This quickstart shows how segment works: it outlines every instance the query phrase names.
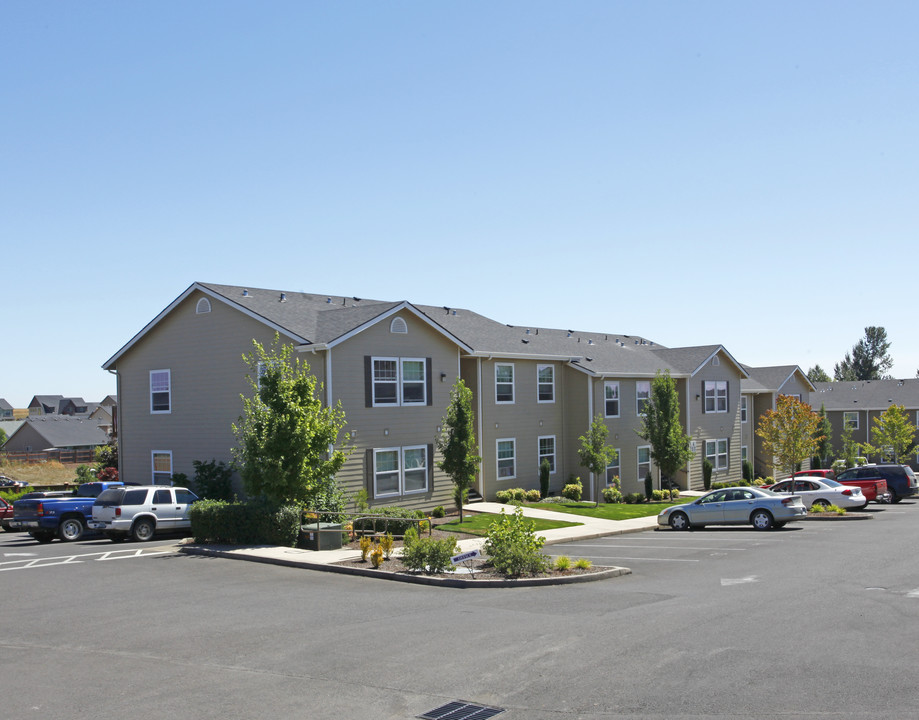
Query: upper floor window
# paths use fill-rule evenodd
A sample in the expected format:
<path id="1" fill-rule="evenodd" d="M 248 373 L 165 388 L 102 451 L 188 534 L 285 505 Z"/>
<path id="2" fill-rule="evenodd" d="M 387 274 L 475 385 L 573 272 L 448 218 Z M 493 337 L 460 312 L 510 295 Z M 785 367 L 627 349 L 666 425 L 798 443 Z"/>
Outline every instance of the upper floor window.
<path id="1" fill-rule="evenodd" d="M 636 411 L 638 415 L 644 415 L 646 406 L 650 401 L 651 384 L 650 381 L 640 381 L 636 383 Z"/>
<path id="2" fill-rule="evenodd" d="M 620 412 L 619 407 L 619 381 L 608 381 L 604 383 L 604 409 L 605 417 L 619 417 Z"/>
<path id="3" fill-rule="evenodd" d="M 741 396 L 741 422 L 745 424 L 748 420 L 748 396 Z"/>
<path id="4" fill-rule="evenodd" d="M 554 369 L 554 365 L 537 365 L 537 398 L 539 403 L 551 403 L 555 401 Z"/>
<path id="5" fill-rule="evenodd" d="M 514 365 L 511 363 L 496 363 L 495 370 L 496 403 L 514 403 Z"/>
<path id="6" fill-rule="evenodd" d="M 724 470 L 728 468 L 728 443 L 727 439 L 719 439 L 715 440 L 705 440 L 705 455 L 711 464 L 714 470 Z"/>
<path id="7" fill-rule="evenodd" d="M 427 360 L 419 358 L 372 358 L 372 406 L 427 405 Z"/>
<path id="8" fill-rule="evenodd" d="M 171 410 L 171 374 L 169 369 L 164 370 L 156 370 L 150 372 L 150 409 L 151 413 L 169 413 Z"/>
<path id="9" fill-rule="evenodd" d="M 859 429 L 859 415 L 857 411 L 847 411 L 843 413 L 843 427 L 855 430 Z"/>
<path id="10" fill-rule="evenodd" d="M 726 413 L 728 409 L 728 385 L 727 381 L 704 381 L 704 413 Z"/>

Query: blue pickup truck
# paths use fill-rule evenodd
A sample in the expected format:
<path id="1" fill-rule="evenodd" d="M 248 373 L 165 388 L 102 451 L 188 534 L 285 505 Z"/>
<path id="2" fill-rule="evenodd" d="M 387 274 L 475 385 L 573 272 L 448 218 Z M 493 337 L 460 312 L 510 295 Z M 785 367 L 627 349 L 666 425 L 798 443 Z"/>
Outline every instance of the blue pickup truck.
<path id="1" fill-rule="evenodd" d="M 108 488 L 123 486 L 122 482 L 89 482 L 79 486 L 71 496 L 22 499 L 14 502 L 14 520 L 20 530 L 28 531 L 31 536 L 40 543 L 47 543 L 58 537 L 65 542 L 80 540 L 92 519 L 92 508 L 96 497 Z"/>

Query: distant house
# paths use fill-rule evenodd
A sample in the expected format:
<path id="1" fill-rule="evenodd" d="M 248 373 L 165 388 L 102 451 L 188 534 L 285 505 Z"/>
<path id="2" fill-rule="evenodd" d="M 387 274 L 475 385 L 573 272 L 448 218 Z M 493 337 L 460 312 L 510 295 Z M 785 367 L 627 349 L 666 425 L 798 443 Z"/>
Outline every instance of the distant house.
<path id="1" fill-rule="evenodd" d="M 819 382 L 814 384 L 814 389 L 809 395 L 811 407 L 817 412 L 823 406 L 832 427 L 831 442 L 837 456 L 841 454 L 841 436 L 846 426 L 850 427 L 853 443 L 871 443 L 874 423 L 889 407 L 896 404 L 905 407 L 913 424 L 919 426 L 919 378 L 860 381 Z M 915 469 L 919 469 L 919 457 L 901 458 L 901 462 L 908 463 Z M 882 461 L 881 457 L 871 456 L 872 461 Z"/>
<path id="2" fill-rule="evenodd" d="M 0 398 L 0 420 L 10 420 L 14 418 L 14 408 L 4 398 Z"/>
<path id="3" fill-rule="evenodd" d="M 91 449 L 108 443 L 108 436 L 98 423 L 89 420 L 57 415 L 29 417 L 12 433 L 3 447 L 4 452 L 41 452 L 59 450 L 76 450 Z"/>
<path id="4" fill-rule="evenodd" d="M 61 395 L 35 395 L 32 399 L 28 406 L 29 417 L 57 414 L 59 410 L 60 403 L 65 397 Z"/>

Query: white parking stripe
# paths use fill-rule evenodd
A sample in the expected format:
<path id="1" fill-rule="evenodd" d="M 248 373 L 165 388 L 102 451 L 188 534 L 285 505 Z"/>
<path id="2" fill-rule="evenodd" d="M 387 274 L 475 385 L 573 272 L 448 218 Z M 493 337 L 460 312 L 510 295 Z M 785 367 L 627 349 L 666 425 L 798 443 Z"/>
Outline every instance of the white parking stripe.
<path id="1" fill-rule="evenodd" d="M 174 550 L 147 550 L 143 548 L 139 549 L 119 550 L 94 553 L 46 558 L 33 558 L 29 560 L 17 560 L 0 562 L 0 572 L 15 570 L 50 567 L 58 565 L 77 564 L 84 562 L 81 558 L 93 558 L 97 561 L 102 561 L 141 557 L 150 557 L 170 554 L 174 554 Z"/>
<path id="2" fill-rule="evenodd" d="M 650 549 L 696 550 L 703 551 L 714 549 L 710 547 L 675 546 L 647 545 L 627 544 L 575 544 L 568 547 L 590 547 L 613 548 L 627 548 Z M 751 548 L 721 548 L 720 545 L 717 549 L 740 551 L 745 551 Z"/>
<path id="3" fill-rule="evenodd" d="M 623 560 L 628 561 L 670 562 L 685 562 L 696 563 L 700 561 L 696 559 L 655 558 L 647 557 L 602 556 L 579 556 L 577 557 L 584 557 L 593 561 Z M 558 556 L 550 555 L 550 557 L 556 557 Z"/>

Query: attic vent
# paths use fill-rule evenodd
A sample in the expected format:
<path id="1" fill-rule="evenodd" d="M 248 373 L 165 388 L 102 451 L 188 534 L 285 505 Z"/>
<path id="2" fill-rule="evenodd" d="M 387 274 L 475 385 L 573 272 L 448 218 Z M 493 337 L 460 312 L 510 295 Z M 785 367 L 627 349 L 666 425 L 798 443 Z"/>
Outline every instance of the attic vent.
<path id="1" fill-rule="evenodd" d="M 283 291 L 280 295 L 279 301 L 282 302 L 286 302 L 286 293 L 283 293 Z"/>
<path id="2" fill-rule="evenodd" d="M 206 298 L 202 298 L 197 302 L 196 309 L 196 314 L 203 314 L 211 312 L 211 306 L 209 300 Z"/>
<path id="3" fill-rule="evenodd" d="M 400 317 L 395 317 L 391 323 L 390 329 L 391 333 L 403 334 L 407 334 L 408 330 L 407 325 L 404 319 Z"/>
<path id="4" fill-rule="evenodd" d="M 712 365 L 715 366 L 719 366 L 720 364 L 720 358 L 716 355 L 712 360 Z"/>
<path id="5" fill-rule="evenodd" d="M 242 293 L 242 296 L 245 297 L 249 297 L 249 293 L 247 289 L 244 289 Z"/>

